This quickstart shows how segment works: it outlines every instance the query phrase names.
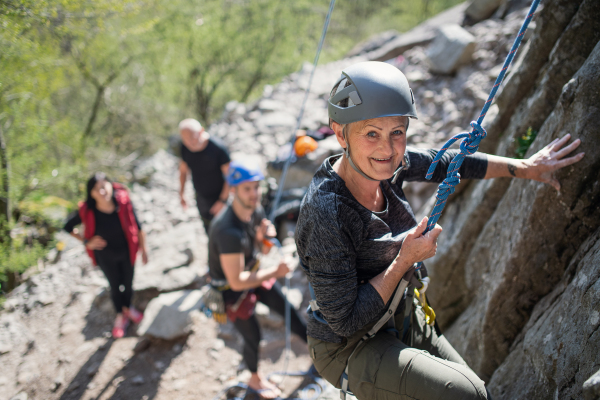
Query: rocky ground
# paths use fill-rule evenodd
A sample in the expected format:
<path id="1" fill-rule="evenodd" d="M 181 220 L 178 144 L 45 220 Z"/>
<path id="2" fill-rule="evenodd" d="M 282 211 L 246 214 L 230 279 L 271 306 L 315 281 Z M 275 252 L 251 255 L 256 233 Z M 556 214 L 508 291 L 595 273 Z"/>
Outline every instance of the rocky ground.
<path id="1" fill-rule="evenodd" d="M 24 283 L 11 292 L 0 313 L 0 399 L 211 399 L 229 383 L 246 379 L 248 373 L 241 364 L 241 342 L 231 325 L 220 326 L 197 310 L 206 271 L 206 236 L 194 206 L 182 211 L 177 194 L 178 178 L 176 158 L 164 150 L 135 167 L 135 181 L 131 191 L 133 201 L 148 237 L 150 263 L 144 266 L 138 262 L 134 284 L 136 305 L 147 312 L 141 327 L 130 327 L 127 337 L 116 341 L 109 337 L 114 314 L 107 291 L 107 283 L 99 270 L 93 268 L 80 243 L 63 233 L 58 237 L 67 244 L 62 254 L 50 253 L 48 260 L 29 270 Z M 526 13 L 520 1 L 494 2 L 504 4 L 489 20 L 468 16 L 472 25 L 457 30 L 457 24 L 442 37 L 435 29 L 443 23 L 462 23 L 465 17 L 466 2 L 404 34 L 389 32 L 355 48 L 351 57 L 317 68 L 301 128 L 314 130 L 327 124 L 326 100 L 330 89 L 344 67 L 363 60 L 387 60 L 405 71 L 415 94 L 419 119 L 411 121 L 408 140 L 410 145 L 421 147 L 437 147 L 450 136 L 467 129 L 469 122 L 477 116 Z M 277 85 L 265 87 L 262 97 L 249 104 L 229 103 L 221 121 L 210 127 L 209 131 L 226 142 L 235 158 L 254 158 L 266 168 L 267 162 L 281 156 L 294 128 L 312 67 L 308 63 L 300 70 Z M 284 370 L 306 370 L 311 364 L 306 348 L 300 341 L 292 339 L 290 354 L 285 351 L 284 321 L 261 307 L 256 309 L 264 327 L 260 367 L 266 373 Z M 319 149 L 292 165 L 288 187 L 304 187 L 324 158 L 341 150 L 333 137 L 320 141 Z M 406 185 L 404 189 L 415 211 L 426 212 L 435 184 L 419 183 Z M 296 270 L 291 280 L 290 300 L 303 311 L 307 302 L 306 281 L 301 272 Z M 297 389 L 311 382 L 289 377 L 279 382 L 286 395 L 299 396 Z M 501 367 L 494 383 L 498 393 L 508 393 L 505 385 L 514 378 L 504 378 L 517 368 Z M 535 349 L 524 330 L 514 346 Z M 498 125 L 498 107 L 493 105 L 484 124 Z M 323 383 L 324 390 L 319 399 L 338 399 L 337 391 Z M 449 236 L 462 220 L 453 217 L 443 223 Z M 459 351 L 468 354 L 470 346 L 455 335 L 452 339 Z M 284 241 L 286 254 L 295 255 L 293 240 Z M 450 215 L 468 207 L 456 202 L 450 205 Z M 453 318 L 469 304 L 460 304 L 460 309 L 445 308 Z M 535 29 L 535 20 L 525 38 L 525 48 Z M 562 11 L 567 2 L 553 1 L 551 5 Z M 521 67 L 522 59 L 518 59 L 508 76 Z M 192 187 L 188 184 L 188 203 L 193 204 Z M 276 178 L 280 172 L 271 166 L 268 172 Z M 549 96 L 532 96 L 531 104 Z M 598 311 L 591 316 L 597 326 Z M 508 143 L 513 138 L 506 136 L 501 139 Z M 443 52 L 453 48 L 451 56 Z M 502 398 L 516 398 L 513 393 Z M 557 16 L 550 24 L 562 20 Z"/>

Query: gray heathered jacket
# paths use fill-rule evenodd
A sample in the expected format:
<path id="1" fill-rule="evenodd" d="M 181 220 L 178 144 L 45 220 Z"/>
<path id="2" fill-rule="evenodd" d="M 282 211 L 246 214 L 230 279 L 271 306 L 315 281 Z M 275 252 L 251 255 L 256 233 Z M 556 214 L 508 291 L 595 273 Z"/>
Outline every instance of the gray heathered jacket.
<path id="1" fill-rule="evenodd" d="M 381 297 L 369 281 L 389 266 L 397 255 L 408 230 L 416 225 L 414 214 L 401 189 L 403 181 L 424 181 L 427 170 L 437 151 L 407 148 L 411 167 L 401 172 L 395 185 L 390 180 L 381 182 L 381 187 L 387 201 L 386 209 L 381 212 L 372 212 L 361 205 L 346 187 L 344 182 L 332 167 L 339 155 L 326 159 L 315 175 L 302 203 L 296 233 L 296 241 L 301 264 L 313 288 L 322 314 L 328 324 L 321 324 L 309 313 L 307 332 L 313 338 L 334 343 L 341 343 L 344 337 L 348 337 L 368 324 L 380 318 L 387 308 Z M 466 157 L 459 171 L 462 178 L 484 178 L 487 168 L 487 160 L 485 155 L 476 154 Z M 459 151 L 449 150 L 444 156 L 437 167 L 431 182 L 441 182 L 445 178 L 448 165 Z M 401 302 L 397 313 L 403 312 L 404 306 Z"/>

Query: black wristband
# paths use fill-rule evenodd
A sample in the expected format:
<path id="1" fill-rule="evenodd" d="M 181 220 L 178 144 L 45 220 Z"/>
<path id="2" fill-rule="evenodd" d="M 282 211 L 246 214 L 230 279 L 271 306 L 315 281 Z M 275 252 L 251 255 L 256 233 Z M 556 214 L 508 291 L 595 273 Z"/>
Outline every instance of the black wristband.
<path id="1" fill-rule="evenodd" d="M 88 244 L 87 243 L 89 242 L 89 240 L 84 238 L 83 241 L 84 246 Z"/>

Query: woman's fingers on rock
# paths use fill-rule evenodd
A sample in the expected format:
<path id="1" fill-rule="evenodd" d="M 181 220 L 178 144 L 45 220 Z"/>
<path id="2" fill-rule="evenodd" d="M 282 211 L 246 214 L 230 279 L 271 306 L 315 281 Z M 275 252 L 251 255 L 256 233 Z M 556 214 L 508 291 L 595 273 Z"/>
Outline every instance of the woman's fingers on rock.
<path id="1" fill-rule="evenodd" d="M 577 148 L 581 143 L 580 139 L 577 139 L 567 146 L 557 151 L 555 155 L 556 158 L 559 159 L 565 156 Z"/>
<path id="2" fill-rule="evenodd" d="M 559 149 L 566 143 L 567 143 L 571 136 L 570 134 L 566 134 L 566 135 L 556 141 L 553 146 L 554 150 L 558 150 Z"/>
<path id="3" fill-rule="evenodd" d="M 568 158 L 565 158 L 556 162 L 556 169 L 559 169 L 573 164 L 581 160 L 583 157 L 585 153 L 580 153 L 576 155 Z"/>
<path id="4" fill-rule="evenodd" d="M 550 149 L 552 149 L 555 144 L 555 143 L 560 139 L 556 138 L 555 139 L 545 146 L 545 148 Z"/>

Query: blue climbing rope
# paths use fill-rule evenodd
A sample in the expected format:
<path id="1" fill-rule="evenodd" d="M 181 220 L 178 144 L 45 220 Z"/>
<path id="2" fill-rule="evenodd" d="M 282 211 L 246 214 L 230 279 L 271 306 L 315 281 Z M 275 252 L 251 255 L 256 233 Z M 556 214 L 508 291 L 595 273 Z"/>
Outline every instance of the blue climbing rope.
<path id="1" fill-rule="evenodd" d="M 447 149 L 459 139 L 463 139 L 460 145 L 460 152 L 454 158 L 448 168 L 447 176 L 438 188 L 435 205 L 431 213 L 425 233 L 431 230 L 438 221 L 445 206 L 447 199 L 455 190 L 456 185 L 460 182 L 460 175 L 458 172 L 463 161 L 466 156 L 474 154 L 478 149 L 479 143 L 486 137 L 487 133 L 481 125 L 485 116 L 489 109 L 509 66 L 513 60 L 531 20 L 534 15 L 540 0 L 534 0 L 526 18 L 498 76 L 487 100 L 477 120 L 470 123 L 472 131 L 458 134 L 449 139 L 436 155 L 427 172 L 426 179 L 431 179 L 437 165 Z"/>

